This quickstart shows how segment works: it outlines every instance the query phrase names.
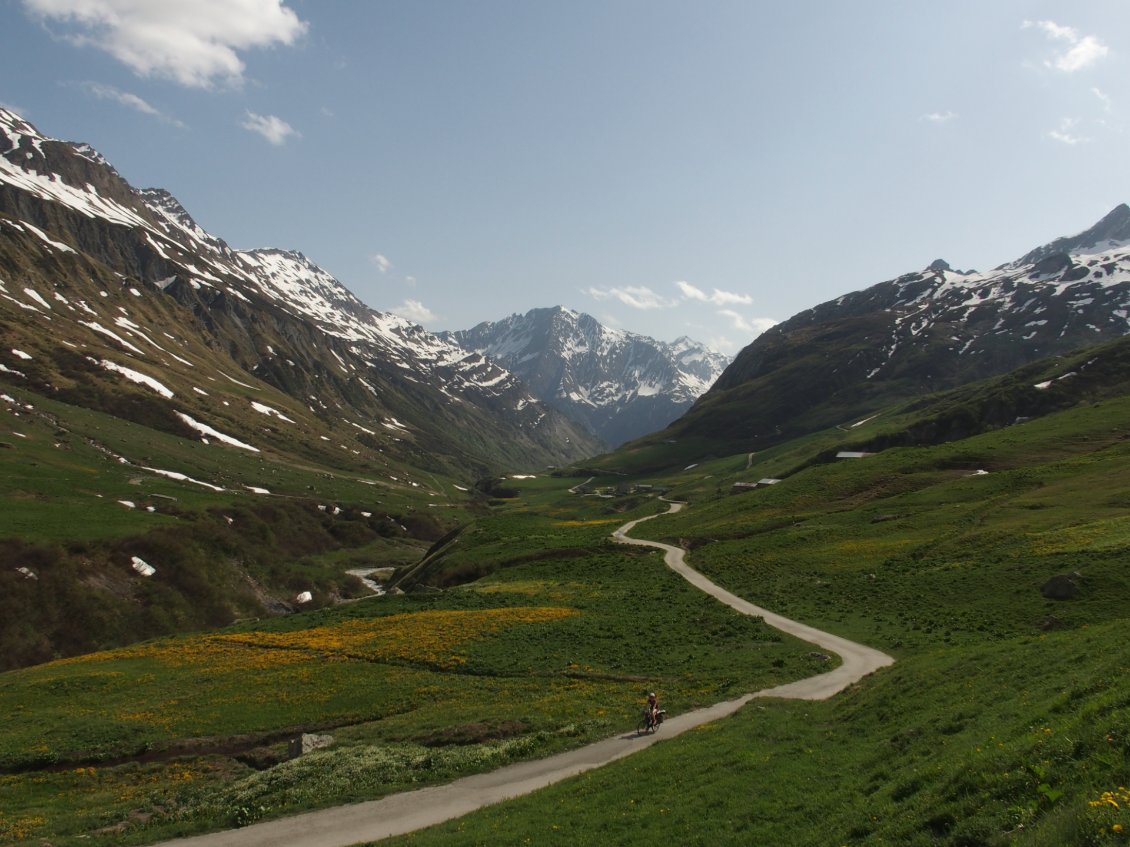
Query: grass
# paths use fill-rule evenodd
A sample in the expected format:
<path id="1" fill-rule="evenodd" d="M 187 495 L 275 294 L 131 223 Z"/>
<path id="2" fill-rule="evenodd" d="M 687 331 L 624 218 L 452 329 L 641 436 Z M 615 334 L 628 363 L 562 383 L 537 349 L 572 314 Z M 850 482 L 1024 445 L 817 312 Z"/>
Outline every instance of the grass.
<path id="1" fill-rule="evenodd" d="M 471 494 L 439 475 L 406 470 L 327 464 L 269 451 L 258 454 L 184 438 L 15 389 L 7 389 L 0 405 L 0 444 L 0 494 L 6 505 L 0 517 L 0 668 L 19 667 L 163 634 L 209 628 L 287 608 L 302 591 L 312 592 L 314 606 L 369 593 L 347 570 L 361 567 L 403 567 L 417 560 L 430 543 L 467 517 L 475 507 Z M 142 578 L 130 567 L 135 555 L 158 569 L 155 577 Z"/>
<path id="2" fill-rule="evenodd" d="M 170 522 L 169 511 L 197 511 L 271 497 L 319 498 L 328 503 L 353 503 L 397 514 L 418 510 L 443 512 L 468 500 L 448 479 L 398 466 L 383 470 L 361 468 L 343 459 L 340 466 L 301 460 L 284 453 L 257 454 L 171 435 L 94 411 L 50 400 L 28 392 L 5 389 L 19 404 L 8 409 L 9 434 L 0 438 L 8 447 L 0 450 L 0 494 L 8 505 L 0 522 L 0 537 L 69 542 L 124 536 Z M 174 479 L 157 471 L 184 475 L 194 482 Z M 122 500 L 133 502 L 138 508 L 123 507 Z M 146 512 L 144 506 L 154 505 L 156 512 Z M 267 490 L 269 495 L 255 493 L 252 489 Z"/>
<path id="3" fill-rule="evenodd" d="M 690 562 L 733 591 L 776 611 L 893 653 L 898 663 L 827 702 L 756 701 L 739 714 L 577 779 L 390 843 L 399 844 L 643 843 L 829 845 L 1104 845 L 1121 843 L 1130 824 L 1120 790 L 1130 782 L 1130 646 L 1126 643 L 1130 401 L 1107 400 L 960 441 L 922 448 L 896 447 L 859 462 L 820 462 L 838 435 L 828 433 L 753 455 L 708 458 L 637 478 L 607 474 L 610 486 L 635 481 L 667 486 L 691 508 L 635 530 L 687 546 Z M 663 509 L 654 497 L 638 494 L 607 499 L 566 494 L 577 478 L 539 477 L 505 482 L 517 491 L 446 542 L 423 577 L 447 590 L 371 600 L 28 668 L 0 676 L 0 831 L 59 844 L 138 843 L 381 794 L 548 753 L 626 729 L 650 687 L 676 712 L 817 672 L 808 648 L 706 599 L 662 567 L 658 553 L 613 545 L 607 536 L 618 523 Z M 333 732 L 334 747 L 284 762 L 284 737 L 304 730 Z M 1046 599 L 1039 589 L 1052 575 L 1076 573 L 1079 592 L 1073 600 Z M 732 480 L 781 475 L 773 488 L 730 496 Z M 312 558 L 340 566 L 351 554 L 329 551 Z"/>
<path id="4" fill-rule="evenodd" d="M 1114 823 L 1130 828 L 1130 819 L 1123 807 L 1090 804 L 1126 782 L 1126 755 L 1130 750 L 1130 695 L 1122 682 L 1130 662 L 1121 624 L 1112 624 L 1080 633 L 1062 633 L 913 656 L 868 682 L 826 702 L 755 701 L 736 715 L 570 781 L 410 836 L 380 842 L 391 845 L 568 843 L 577 845 L 673 843 L 693 845 L 738 844 L 824 845 L 1053 844 L 1120 844 Z M 1053 841 L 1040 831 L 1044 826 L 1054 828 Z"/>
<path id="5" fill-rule="evenodd" d="M 444 593 L 381 598 L 196 636 L 169 638 L 16 671 L 0 678 L 0 767 L 9 772 L 0 785 L 0 805 L 12 821 L 42 819 L 33 834 L 56 843 L 133 843 L 372 796 L 562 749 L 633 727 L 645 690 L 657 688 L 673 713 L 810 674 L 818 670 L 807 646 L 713 602 L 664 569 L 658 554 L 616 546 L 606 537 L 618 522 L 576 497 L 577 512 L 567 512 L 559 498 L 551 516 L 518 505 L 483 520 L 463 543 L 495 556 L 509 537 L 511 558 L 489 577 Z M 303 730 L 333 732 L 336 746 L 312 758 L 282 763 L 285 738 Z M 550 498 L 549 490 L 533 488 L 529 499 Z M 576 542 L 572 548 L 551 545 L 559 536 Z"/>
<path id="6" fill-rule="evenodd" d="M 808 461 L 774 488 L 725 497 L 729 480 L 792 454 L 801 460 L 812 443 L 754 458 L 753 465 L 718 459 L 664 478 L 693 503 L 684 513 L 640 526 L 636 533 L 687 545 L 694 565 L 753 602 L 894 653 L 898 664 L 826 703 L 755 702 L 736 716 L 594 773 L 387 844 L 647 843 L 827 845 L 1101 845 L 1122 843 L 1130 821 L 1119 791 L 1130 782 L 1130 649 L 1124 636 L 1130 591 L 1126 575 L 1130 405 L 1108 401 L 951 444 L 889 450 L 864 461 L 817 464 Z M 1049 576 L 1080 572 L 1077 599 L 1050 601 L 1039 590 Z"/>

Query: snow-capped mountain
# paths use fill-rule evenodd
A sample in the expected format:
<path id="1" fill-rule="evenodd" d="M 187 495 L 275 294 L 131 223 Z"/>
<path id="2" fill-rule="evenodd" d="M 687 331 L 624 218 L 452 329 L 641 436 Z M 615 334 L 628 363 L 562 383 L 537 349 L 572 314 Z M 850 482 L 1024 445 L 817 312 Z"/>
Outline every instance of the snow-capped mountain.
<path id="1" fill-rule="evenodd" d="M 722 436 L 752 447 L 828 426 L 849 424 L 891 401 L 959 385 L 1012 370 L 1035 360 L 1121 337 L 1130 331 L 1130 207 L 1122 204 L 1085 232 L 1051 242 L 987 272 L 957 271 L 940 259 L 926 268 L 816 306 L 770 329 L 742 351 L 713 387 L 672 430 L 670 437 L 688 434 Z"/>
<path id="2" fill-rule="evenodd" d="M 679 416 L 713 383 L 730 359 L 684 336 L 670 344 L 629 332 L 607 328 L 590 316 L 559 307 L 543 308 L 450 334 L 464 349 L 479 352 L 521 377 L 539 398 L 583 422 L 605 442 L 614 446 L 664 427 Z"/>
<path id="3" fill-rule="evenodd" d="M 231 398 L 203 383 L 219 381 L 243 392 L 272 391 L 292 404 L 287 416 L 310 442 L 329 441 L 325 430 L 343 428 L 352 438 L 347 448 L 359 455 L 392 451 L 425 466 L 485 469 L 499 460 L 530 465 L 592 455 L 598 445 L 586 432 L 540 402 L 517 377 L 500 366 L 402 318 L 367 308 L 336 279 L 299 253 L 269 249 L 239 251 L 202 229 L 172 195 L 160 189 L 135 190 L 91 146 L 49 139 L 14 113 L 0 109 L 0 321 L 33 365 L 0 351 L 0 378 L 68 392 L 75 381 L 102 396 L 124 389 L 149 391 L 151 401 L 169 408 L 155 417 L 176 431 L 182 415 L 216 429 L 229 428 L 238 441 L 263 436 L 246 432 L 247 422 L 231 413 Z M 97 378 L 78 377 L 74 352 L 96 368 Z"/>

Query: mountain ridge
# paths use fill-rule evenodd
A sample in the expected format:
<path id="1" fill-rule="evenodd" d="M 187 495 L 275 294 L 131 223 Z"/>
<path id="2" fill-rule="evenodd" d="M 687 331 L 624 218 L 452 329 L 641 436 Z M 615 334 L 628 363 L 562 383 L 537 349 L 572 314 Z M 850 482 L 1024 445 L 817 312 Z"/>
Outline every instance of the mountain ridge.
<path id="1" fill-rule="evenodd" d="M 560 306 L 532 309 L 524 315 L 516 313 L 498 321 L 485 321 L 470 329 L 447 334 L 466 349 L 488 356 L 522 378 L 540 400 L 585 423 L 604 443 L 614 446 L 666 426 L 686 410 L 713 383 L 729 359 L 684 336 L 669 344 L 637 333 L 605 327 L 592 316 Z"/>
<path id="2" fill-rule="evenodd" d="M 164 189 L 133 189 L 93 147 L 50 139 L 14 113 L 0 109 L 0 229 L 6 279 L 24 278 L 35 283 L 4 290 L 9 318 L 49 320 L 50 307 L 25 309 L 29 299 L 51 303 L 61 286 L 83 290 L 78 304 L 69 301 L 58 306 L 66 316 L 81 315 L 98 330 L 74 321 L 75 345 L 104 347 L 104 353 L 141 361 L 143 347 L 127 346 L 111 326 L 125 317 L 151 338 L 190 327 L 192 340 L 233 359 L 228 368 L 257 376 L 288 395 L 324 424 L 340 408 L 362 425 L 391 418 L 406 421 L 417 434 L 410 449 L 405 438 L 386 447 L 428 467 L 444 467 L 469 479 L 501 463 L 533 467 L 594 453 L 598 444 L 580 428 L 541 404 L 514 375 L 400 317 L 368 308 L 338 281 L 298 252 L 269 248 L 239 252 L 199 227 L 177 199 Z M 159 372 L 168 380 L 189 378 L 192 357 L 176 359 L 163 350 Z M 59 352 L 57 343 L 45 339 L 25 344 L 44 364 Z M 137 292 L 109 311 L 105 286 Z M 175 403 L 204 402 L 187 387 L 178 391 Z M 188 310 L 192 320 L 171 315 L 175 305 Z M 141 305 L 152 301 L 161 317 Z M 45 260 L 56 267 L 45 275 Z"/>
<path id="3" fill-rule="evenodd" d="M 719 448 L 754 449 L 815 430 L 859 419 L 892 402 L 960 385 L 1015 369 L 1038 359 L 1118 338 L 1130 331 L 1130 242 L 1120 238 L 1130 225 L 1130 210 L 1123 203 L 1079 235 L 1058 239 L 1033 250 L 1020 259 L 987 272 L 954 271 L 943 261 L 808 308 L 763 333 L 737 355 L 731 365 L 683 417 L 661 432 L 644 438 L 645 443 L 687 437 L 720 440 Z"/>

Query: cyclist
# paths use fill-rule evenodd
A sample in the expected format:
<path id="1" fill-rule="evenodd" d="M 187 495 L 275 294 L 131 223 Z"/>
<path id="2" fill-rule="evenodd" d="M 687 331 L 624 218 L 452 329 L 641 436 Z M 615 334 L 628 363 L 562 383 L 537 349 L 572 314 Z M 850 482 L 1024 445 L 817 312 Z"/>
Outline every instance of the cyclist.
<path id="1" fill-rule="evenodd" d="M 647 711 L 649 724 L 652 726 L 658 726 L 660 709 L 656 693 L 650 691 L 647 697 Z"/>

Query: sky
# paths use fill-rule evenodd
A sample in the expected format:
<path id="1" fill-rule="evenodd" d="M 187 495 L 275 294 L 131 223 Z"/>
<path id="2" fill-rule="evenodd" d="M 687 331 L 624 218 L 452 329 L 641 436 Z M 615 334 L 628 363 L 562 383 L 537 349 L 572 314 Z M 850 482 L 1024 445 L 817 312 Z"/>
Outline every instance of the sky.
<path id="1" fill-rule="evenodd" d="M 0 0 L 0 102 L 49 136 L 94 145 L 133 186 L 169 189 L 202 227 L 239 249 L 270 247 L 301 251 L 375 309 L 398 313 L 432 330 L 459 329 L 556 304 L 591 314 L 604 324 L 670 342 L 685 334 L 731 356 L 773 324 L 825 301 L 946 259 L 956 269 L 987 269 L 1019 257 L 1035 246 L 1084 230 L 1130 196 L 1130 4 L 1122 0 L 948 0 L 944 3 L 723 0 L 474 0 Z"/>

